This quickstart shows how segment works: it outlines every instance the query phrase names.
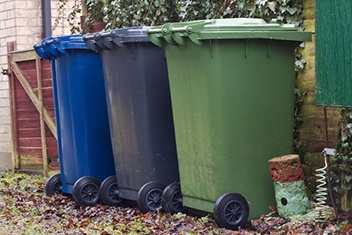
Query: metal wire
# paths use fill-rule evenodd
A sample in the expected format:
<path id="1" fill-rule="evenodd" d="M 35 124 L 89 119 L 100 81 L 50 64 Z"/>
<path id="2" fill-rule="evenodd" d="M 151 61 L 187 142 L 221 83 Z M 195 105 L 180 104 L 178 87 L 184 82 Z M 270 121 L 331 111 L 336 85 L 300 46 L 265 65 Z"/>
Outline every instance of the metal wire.
<path id="1" fill-rule="evenodd" d="M 317 221 L 325 221 L 325 216 L 323 210 L 327 208 L 327 197 L 328 193 L 326 178 L 326 170 L 328 165 L 327 162 L 327 158 L 328 157 L 324 156 L 324 162 L 325 164 L 323 168 L 316 169 L 316 176 L 318 177 L 317 182 L 318 183 L 316 193 L 316 198 L 317 204 L 316 209 Z"/>

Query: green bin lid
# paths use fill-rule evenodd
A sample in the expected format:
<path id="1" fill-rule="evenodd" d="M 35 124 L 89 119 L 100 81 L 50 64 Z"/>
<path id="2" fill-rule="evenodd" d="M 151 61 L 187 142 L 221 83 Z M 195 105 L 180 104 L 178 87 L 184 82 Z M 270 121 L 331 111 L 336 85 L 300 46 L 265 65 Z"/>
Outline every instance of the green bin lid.
<path id="1" fill-rule="evenodd" d="M 146 31 L 152 42 L 160 46 L 161 46 L 163 40 L 171 44 L 178 45 L 176 44 L 183 45 L 187 37 L 196 44 L 201 44 L 202 40 L 213 39 L 267 39 L 293 41 L 311 41 L 311 32 L 307 32 L 299 31 L 299 28 L 292 24 L 283 24 L 276 20 L 268 23 L 261 19 L 247 18 L 235 18 L 231 19 L 225 19 L 203 20 L 178 23 L 168 23 L 161 26 L 153 27 Z"/>

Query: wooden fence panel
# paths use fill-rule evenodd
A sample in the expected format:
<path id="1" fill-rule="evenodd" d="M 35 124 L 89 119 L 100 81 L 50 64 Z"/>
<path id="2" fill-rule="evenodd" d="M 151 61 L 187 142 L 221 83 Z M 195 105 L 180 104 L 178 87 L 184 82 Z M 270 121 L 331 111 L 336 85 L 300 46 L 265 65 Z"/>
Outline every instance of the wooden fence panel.
<path id="1" fill-rule="evenodd" d="M 13 169 L 28 172 L 41 173 L 47 176 L 49 171 L 58 171 L 58 159 L 57 136 L 55 122 L 54 101 L 52 87 L 52 80 L 51 69 L 49 61 L 41 60 L 35 53 L 33 49 L 26 51 L 21 51 L 9 52 L 9 59 L 10 77 L 9 81 L 11 106 L 11 123 L 13 147 Z"/>

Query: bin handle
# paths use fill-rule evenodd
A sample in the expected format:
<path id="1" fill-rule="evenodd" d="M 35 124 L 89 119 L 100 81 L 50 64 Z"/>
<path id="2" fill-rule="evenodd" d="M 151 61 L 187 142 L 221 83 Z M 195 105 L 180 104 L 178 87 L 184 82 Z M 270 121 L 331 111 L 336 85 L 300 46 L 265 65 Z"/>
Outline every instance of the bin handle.
<path id="1" fill-rule="evenodd" d="M 113 37 L 113 35 L 114 37 L 113 32 L 107 31 L 103 31 L 105 32 L 101 32 L 100 35 L 104 38 L 109 36 Z"/>
<path id="2" fill-rule="evenodd" d="M 97 46 L 95 41 L 94 38 L 94 34 L 88 34 L 83 36 L 83 40 L 90 49 L 96 52 L 99 51 L 99 47 Z"/>
<path id="3" fill-rule="evenodd" d="M 94 34 L 93 33 L 91 34 L 87 34 L 83 36 L 83 40 L 86 41 L 94 39 Z"/>
<path id="4" fill-rule="evenodd" d="M 183 33 L 187 31 L 187 26 L 181 27 L 173 27 L 173 24 L 171 24 L 170 27 L 171 35 L 173 39 L 177 44 L 181 45 L 185 45 L 185 39 L 184 41 Z"/>
<path id="5" fill-rule="evenodd" d="M 164 44 L 163 40 L 172 45 L 177 45 L 176 41 L 174 40 L 172 35 L 169 29 L 169 27 L 171 24 L 172 23 L 167 23 L 163 25 L 163 26 L 155 28 L 151 28 L 146 31 L 147 35 L 148 35 L 151 42 L 160 47 L 162 47 Z"/>
<path id="6" fill-rule="evenodd" d="M 103 38 L 102 41 L 103 45 L 109 50 L 112 50 L 114 46 L 113 41 L 111 38 Z"/>
<path id="7" fill-rule="evenodd" d="M 161 47 L 163 44 L 162 38 L 163 39 L 168 43 L 172 45 L 185 45 L 185 41 L 184 37 L 188 37 L 192 42 L 198 45 L 202 45 L 203 43 L 199 38 L 198 34 L 197 34 L 191 26 L 174 27 L 172 23 L 167 23 L 160 27 L 155 28 L 147 29 L 147 33 L 151 41 L 152 42 L 157 45 Z"/>
<path id="8" fill-rule="evenodd" d="M 54 45 L 59 40 L 56 38 L 52 38 L 52 37 L 43 41 L 43 45 L 47 48 L 45 50 L 46 54 L 50 55 L 51 57 L 56 58 L 60 56 L 60 52 L 61 52 L 58 48 L 58 47 Z M 66 50 L 61 53 L 67 54 Z"/>
<path id="9" fill-rule="evenodd" d="M 161 31 L 161 29 L 159 28 L 153 29 L 155 28 L 151 28 L 147 30 L 146 33 L 148 36 L 151 42 L 160 47 L 162 47 L 163 43 L 161 39 L 162 36 L 160 35 Z"/>
<path id="10" fill-rule="evenodd" d="M 169 28 L 172 24 L 166 24 L 164 25 L 163 25 L 161 29 L 161 33 L 164 38 L 165 41 L 171 45 L 177 45 L 176 41 L 173 39 L 172 32 Z"/>
<path id="11" fill-rule="evenodd" d="M 112 42 L 118 46 L 119 47 L 125 47 L 124 42 L 123 44 L 123 39 L 120 37 L 114 37 L 112 40 Z"/>
<path id="12" fill-rule="evenodd" d="M 50 38 L 48 38 L 50 39 L 46 41 L 46 43 L 51 50 L 52 48 L 52 51 L 56 50 L 57 51 L 60 53 L 65 54 L 63 55 L 68 54 L 68 53 L 65 48 L 65 47 L 67 43 L 60 43 L 58 38 L 57 37 L 53 38 L 54 37 Z M 59 56 L 59 54 L 56 55 Z"/>
<path id="13" fill-rule="evenodd" d="M 103 45 L 109 50 L 113 49 L 114 47 L 113 39 L 111 38 L 116 34 L 112 33 L 115 31 L 108 32 L 110 31 L 105 31 L 107 32 L 103 32 L 99 33 L 99 35 Z"/>
<path id="14" fill-rule="evenodd" d="M 147 33 L 148 35 L 153 34 L 160 34 L 162 31 L 161 27 L 157 28 L 151 28 L 147 30 Z"/>
<path id="15" fill-rule="evenodd" d="M 89 48 L 94 51 L 97 52 L 99 51 L 99 48 L 96 44 L 96 43 L 91 40 L 89 40 L 85 42 L 88 47 Z"/>
<path id="16" fill-rule="evenodd" d="M 96 45 L 98 45 L 101 50 L 109 49 L 104 43 L 102 39 L 102 37 L 99 33 L 95 33 L 94 36 L 94 40 Z"/>
<path id="17" fill-rule="evenodd" d="M 198 35 L 191 26 L 173 27 L 170 24 L 170 30 L 175 41 L 179 43 L 180 45 L 184 45 L 185 43 L 183 36 L 187 36 L 192 42 L 198 45 L 202 45 L 203 44 L 201 40 L 200 42 Z"/>
<path id="18" fill-rule="evenodd" d="M 190 34 L 194 32 L 191 26 L 176 27 L 172 27 L 172 24 L 170 27 L 171 32 L 174 33 L 185 33 Z"/>

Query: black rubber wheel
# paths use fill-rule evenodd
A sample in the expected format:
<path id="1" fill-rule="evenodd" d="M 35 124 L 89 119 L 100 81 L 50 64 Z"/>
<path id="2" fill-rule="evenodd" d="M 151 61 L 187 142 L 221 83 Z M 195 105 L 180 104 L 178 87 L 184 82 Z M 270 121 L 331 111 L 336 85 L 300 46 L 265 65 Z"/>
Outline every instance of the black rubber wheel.
<path id="1" fill-rule="evenodd" d="M 214 218 L 217 224 L 221 227 L 234 230 L 238 229 L 239 226 L 244 226 L 247 221 L 249 214 L 249 207 L 246 199 L 241 195 L 237 193 L 226 193 L 219 197 L 215 204 L 214 213 Z"/>
<path id="2" fill-rule="evenodd" d="M 45 187 L 45 191 L 46 195 L 50 197 L 56 194 L 61 194 L 62 192 L 62 187 L 61 176 L 60 174 L 56 174 L 52 176 L 48 179 L 48 180 Z"/>
<path id="3" fill-rule="evenodd" d="M 138 193 L 137 198 L 137 205 L 140 210 L 142 213 L 146 213 L 150 211 L 154 212 L 161 208 L 161 200 L 164 188 L 164 187 L 161 183 L 154 181 L 145 184 L 141 187 Z"/>
<path id="4" fill-rule="evenodd" d="M 165 211 L 169 213 L 174 214 L 180 212 L 185 212 L 185 208 L 183 206 L 183 197 L 181 192 L 180 183 L 178 182 L 174 182 L 166 187 L 163 192 L 162 197 L 162 206 Z"/>
<path id="5" fill-rule="evenodd" d="M 107 178 L 101 183 L 99 191 L 100 197 L 101 200 L 103 204 L 112 206 L 116 206 L 120 205 L 122 201 L 119 196 L 120 193 L 119 190 L 116 178 L 116 176 L 111 176 Z"/>
<path id="6" fill-rule="evenodd" d="M 93 205 L 98 202 L 99 198 L 99 193 L 100 181 L 97 179 L 93 177 L 89 176 L 84 176 L 77 180 L 73 186 L 72 195 L 78 206 L 89 206 Z"/>

